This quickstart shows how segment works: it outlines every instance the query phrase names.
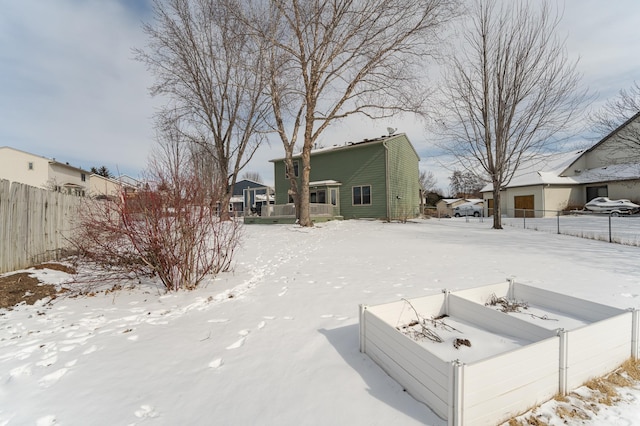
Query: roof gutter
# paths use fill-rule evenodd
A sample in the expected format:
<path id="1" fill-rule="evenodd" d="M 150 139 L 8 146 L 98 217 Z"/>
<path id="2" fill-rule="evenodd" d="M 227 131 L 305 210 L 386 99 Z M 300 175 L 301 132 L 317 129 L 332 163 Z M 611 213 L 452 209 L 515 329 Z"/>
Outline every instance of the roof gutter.
<path id="1" fill-rule="evenodd" d="M 386 210 L 387 220 L 391 222 L 390 205 L 391 196 L 390 191 L 389 166 L 389 151 L 386 139 L 383 144 L 385 151 L 385 183 L 387 196 L 386 199 Z"/>

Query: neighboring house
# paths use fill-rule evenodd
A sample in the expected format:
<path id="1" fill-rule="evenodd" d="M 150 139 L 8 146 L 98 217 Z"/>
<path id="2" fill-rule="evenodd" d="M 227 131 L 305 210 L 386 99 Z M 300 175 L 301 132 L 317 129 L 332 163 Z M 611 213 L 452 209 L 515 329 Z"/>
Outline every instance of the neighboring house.
<path id="1" fill-rule="evenodd" d="M 90 172 L 58 161 L 19 150 L 11 147 L 3 146 L 0 150 L 0 179 L 5 179 L 13 182 L 17 182 L 40 188 L 49 189 L 80 196 L 85 196 L 89 188 L 89 180 Z"/>
<path id="2" fill-rule="evenodd" d="M 131 179 L 133 178 L 121 179 L 121 177 L 115 178 L 109 178 L 96 174 L 91 174 L 89 177 L 89 191 L 87 195 L 95 198 L 112 197 L 118 196 L 123 189 L 125 194 L 131 194 L 136 192 L 140 187 L 139 181 L 136 185 Z"/>
<path id="3" fill-rule="evenodd" d="M 438 217 L 453 217 L 453 208 L 468 201 L 460 198 L 443 198 L 436 203 L 436 208 Z"/>
<path id="4" fill-rule="evenodd" d="M 36 187 L 79 196 L 90 196 L 95 197 L 116 195 L 121 187 L 128 193 L 135 191 L 140 182 L 126 176 L 122 176 L 118 178 L 106 178 L 77 167 L 51 159 L 33 154 L 13 148 L 4 146 L 0 148 L 0 178 Z"/>
<path id="5" fill-rule="evenodd" d="M 535 217 L 555 216 L 559 210 L 582 207 L 587 202 L 596 197 L 605 196 L 614 199 L 625 198 L 636 202 L 640 202 L 640 148 L 633 148 L 620 139 L 620 133 L 630 126 L 640 127 L 640 112 L 588 149 L 550 155 L 523 165 L 511 181 L 501 192 L 501 209 L 503 215 L 520 217 L 524 216 Z M 483 196 L 491 216 L 493 208 L 492 184 L 482 188 Z"/>
<path id="6" fill-rule="evenodd" d="M 260 214 L 262 205 L 272 204 L 275 202 L 274 189 L 264 184 L 246 179 L 236 182 L 229 206 L 230 212 L 241 215 Z"/>
<path id="7" fill-rule="evenodd" d="M 405 134 L 397 134 L 364 141 L 311 150 L 310 191 L 310 203 L 330 206 L 334 216 L 340 216 L 346 219 L 359 218 L 390 219 L 403 219 L 415 217 L 419 214 L 420 199 L 418 162 L 419 156 Z M 294 170 L 286 171 L 283 158 L 271 160 L 274 164 L 275 189 L 277 206 L 294 202 L 289 194 L 290 185 L 287 177 L 289 172 L 299 179 L 302 163 L 299 154 L 294 156 Z"/>

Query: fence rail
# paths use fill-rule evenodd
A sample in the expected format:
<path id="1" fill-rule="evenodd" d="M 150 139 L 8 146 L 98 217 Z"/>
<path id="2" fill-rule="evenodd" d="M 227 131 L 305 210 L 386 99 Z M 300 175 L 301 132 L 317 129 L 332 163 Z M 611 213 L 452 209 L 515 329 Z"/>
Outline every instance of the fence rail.
<path id="1" fill-rule="evenodd" d="M 66 238 L 70 233 L 73 219 L 80 204 L 79 197 L 37 188 L 19 183 L 0 180 L 0 273 L 8 272 L 37 264 L 46 261 L 59 259 L 69 246 Z"/>
<path id="2" fill-rule="evenodd" d="M 502 225 L 511 227 L 572 236 L 634 246 L 640 246 L 640 215 L 596 213 L 585 211 L 566 211 L 519 209 L 503 209 Z M 487 218 L 469 216 L 462 219 L 468 222 L 492 221 L 491 217 Z"/>
<path id="3" fill-rule="evenodd" d="M 635 246 L 640 246 L 640 215 L 620 215 L 601 213 L 592 213 L 580 211 L 545 211 L 535 210 L 522 213 L 517 217 L 503 217 L 503 224 L 508 226 L 585 238 Z"/>

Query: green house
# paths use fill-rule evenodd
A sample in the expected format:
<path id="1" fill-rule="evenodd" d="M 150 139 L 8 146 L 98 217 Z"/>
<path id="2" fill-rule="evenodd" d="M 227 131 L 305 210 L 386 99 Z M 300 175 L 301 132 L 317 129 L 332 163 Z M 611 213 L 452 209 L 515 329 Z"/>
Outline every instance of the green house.
<path id="1" fill-rule="evenodd" d="M 329 205 L 332 216 L 346 219 L 361 218 L 400 220 L 415 217 L 419 214 L 419 156 L 405 134 L 397 134 L 358 142 L 315 149 L 311 153 L 311 165 L 309 189 L 312 206 L 312 219 L 314 215 L 313 205 L 321 204 Z M 284 158 L 271 160 L 274 164 L 275 200 L 276 205 L 288 204 L 293 202 L 289 193 L 290 184 L 286 174 Z M 298 178 L 302 165 L 300 155 L 294 155 L 294 173 Z"/>

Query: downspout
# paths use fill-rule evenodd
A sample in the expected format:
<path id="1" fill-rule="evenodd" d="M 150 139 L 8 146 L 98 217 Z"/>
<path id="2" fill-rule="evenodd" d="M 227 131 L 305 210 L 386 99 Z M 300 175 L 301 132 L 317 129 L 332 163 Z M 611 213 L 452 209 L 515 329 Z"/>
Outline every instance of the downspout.
<path id="1" fill-rule="evenodd" d="M 387 219 L 390 223 L 391 219 L 390 209 L 391 195 L 390 190 L 389 167 L 389 156 L 387 143 L 386 139 L 383 144 L 385 151 L 385 183 L 387 196 L 386 199 L 386 207 Z"/>

